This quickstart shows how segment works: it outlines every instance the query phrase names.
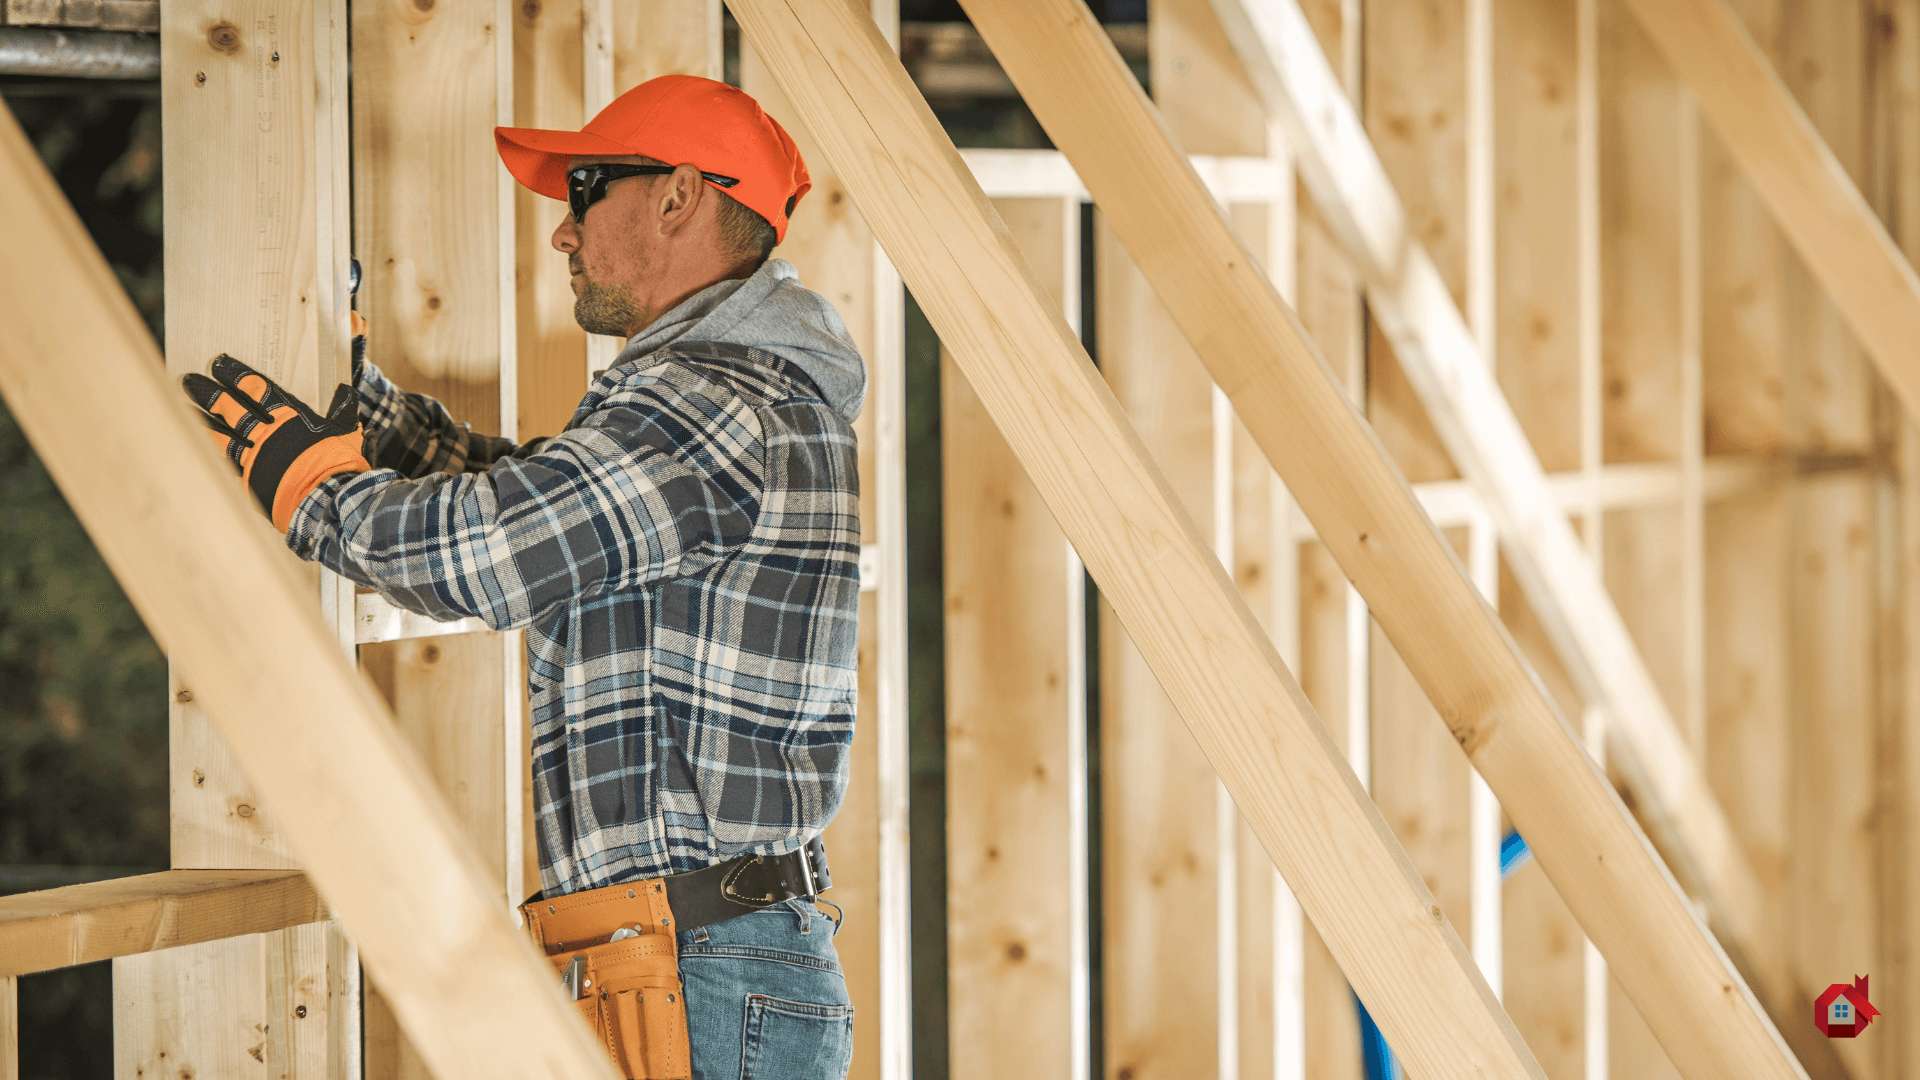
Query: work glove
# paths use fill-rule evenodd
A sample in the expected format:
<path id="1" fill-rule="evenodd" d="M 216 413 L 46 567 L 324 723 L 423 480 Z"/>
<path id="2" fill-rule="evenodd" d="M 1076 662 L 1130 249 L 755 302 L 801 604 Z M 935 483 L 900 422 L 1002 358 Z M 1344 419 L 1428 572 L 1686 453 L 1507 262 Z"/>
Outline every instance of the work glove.
<path id="1" fill-rule="evenodd" d="M 325 418 L 247 365 L 223 354 L 211 364 L 212 378 L 192 373 L 181 378 L 185 392 L 201 410 L 216 445 L 236 470 L 277 529 L 285 534 L 300 502 L 320 483 L 339 474 L 365 472 L 371 468 L 361 453 L 362 441 L 353 388 L 344 384 L 337 387 Z"/>

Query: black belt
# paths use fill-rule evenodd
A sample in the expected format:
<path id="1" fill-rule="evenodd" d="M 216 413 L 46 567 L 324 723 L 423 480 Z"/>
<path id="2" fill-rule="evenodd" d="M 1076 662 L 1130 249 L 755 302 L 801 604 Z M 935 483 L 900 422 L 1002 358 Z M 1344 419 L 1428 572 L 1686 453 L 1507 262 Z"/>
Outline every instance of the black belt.
<path id="1" fill-rule="evenodd" d="M 683 931 L 732 919 L 794 899 L 815 897 L 832 886 L 822 841 L 817 835 L 800 848 L 777 856 L 746 855 L 700 870 L 667 876 L 664 880 L 676 930 Z"/>
<path id="2" fill-rule="evenodd" d="M 816 835 L 800 848 L 777 856 L 750 854 L 694 871 L 644 881 L 663 881 L 676 930 L 689 930 L 763 910 L 793 899 L 815 897 L 832 886 L 822 840 Z M 544 890 L 528 898 L 528 905 L 546 899 Z M 631 888 L 637 882 L 618 882 Z"/>

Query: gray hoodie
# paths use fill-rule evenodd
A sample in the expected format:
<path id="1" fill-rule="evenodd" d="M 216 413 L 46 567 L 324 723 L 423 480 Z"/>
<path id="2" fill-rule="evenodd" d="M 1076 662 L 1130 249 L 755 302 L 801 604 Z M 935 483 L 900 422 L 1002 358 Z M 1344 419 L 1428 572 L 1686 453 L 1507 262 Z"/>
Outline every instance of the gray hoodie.
<path id="1" fill-rule="evenodd" d="M 630 339 L 616 359 L 615 367 L 634 361 L 679 340 L 734 343 L 770 352 L 799 367 L 817 386 L 827 403 L 851 423 L 862 408 L 866 387 L 866 368 L 837 311 L 825 298 L 800 284 L 796 269 L 785 260 L 771 259 L 749 278 L 720 281 L 688 298 Z"/>

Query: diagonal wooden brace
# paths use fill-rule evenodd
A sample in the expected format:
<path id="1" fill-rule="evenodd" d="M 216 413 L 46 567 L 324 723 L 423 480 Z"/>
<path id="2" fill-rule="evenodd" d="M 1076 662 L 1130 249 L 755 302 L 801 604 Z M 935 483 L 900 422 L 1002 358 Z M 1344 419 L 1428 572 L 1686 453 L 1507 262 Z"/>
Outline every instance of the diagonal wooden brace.
<path id="1" fill-rule="evenodd" d="M 947 137 L 873 24 L 841 0 L 735 0 L 733 10 L 894 261 L 1256 832 L 1399 1052 L 1420 1077 L 1518 1077 L 1543 1075 L 1449 924 L 1219 564 L 1208 551 L 1069 327 L 1026 265 Z"/>
<path id="2" fill-rule="evenodd" d="M 0 262 L 0 392 L 135 605 L 172 658 L 184 666 L 249 777 L 272 795 L 276 817 L 309 874 L 347 924 L 421 1054 L 437 1076 L 614 1080 L 614 1069 L 523 932 L 517 930 L 427 773 L 396 733 L 387 707 L 353 668 L 317 614 L 289 556 L 261 534 L 257 513 L 169 380 L 150 334 L 8 110 L 0 109 L 0 227 L 14 253 Z"/>
<path id="3" fill-rule="evenodd" d="M 1627 4 L 1674 68 L 1693 90 L 1700 108 L 1768 206 L 1786 236 L 1826 291 L 1911 417 L 1920 413 L 1920 278 L 1726 0 L 1627 0 Z"/>
<path id="4" fill-rule="evenodd" d="M 1259 271 L 1107 39 L 1079 0 L 971 0 L 967 11 L 1038 118 L 1073 165 L 1114 229 L 1360 592 L 1452 731 L 1536 851 L 1551 878 L 1683 1072 L 1690 1076 L 1802 1076 L 1790 1051 L 1614 792 L 1590 762 L 1493 612 L 1488 609 L 1285 305 Z M 1406 317 L 1417 323 L 1458 311 L 1419 247 L 1402 243 L 1390 271 Z M 1429 349 L 1430 376 L 1448 393 L 1480 377 L 1493 386 L 1462 323 L 1443 353 Z M 1702 782 L 1688 785 L 1690 801 L 1664 806 L 1678 814 L 1716 810 Z M 1396 201 L 1359 220 L 1367 229 L 1397 231 Z M 1529 525 L 1566 524 L 1551 502 L 1544 502 Z M 1489 411 L 1506 408 L 1496 389 L 1472 399 Z M 1371 153 L 1355 124 L 1342 149 Z M 1588 564 L 1588 597 L 1606 595 Z M 1525 467 L 1505 458 L 1482 463 L 1493 470 Z M 1462 417 L 1471 426 L 1493 416 L 1492 411 Z M 1737 856 L 1729 841 L 1713 850 Z"/>

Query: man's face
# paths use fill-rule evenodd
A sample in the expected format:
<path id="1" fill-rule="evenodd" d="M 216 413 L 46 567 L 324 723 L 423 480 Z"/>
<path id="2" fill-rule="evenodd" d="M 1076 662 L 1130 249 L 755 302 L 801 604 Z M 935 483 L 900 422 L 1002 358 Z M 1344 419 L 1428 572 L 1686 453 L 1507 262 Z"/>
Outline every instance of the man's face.
<path id="1" fill-rule="evenodd" d="M 552 235 L 552 246 L 567 255 L 577 323 L 589 333 L 626 337 L 647 325 L 657 313 L 648 311 L 642 301 L 651 263 L 653 231 L 644 227 L 650 192 L 661 177 L 645 176 L 613 180 L 605 197 L 591 206 L 584 223 L 575 221 L 569 212 Z M 630 157 L 574 157 L 569 168 L 598 163 L 641 163 L 643 159 Z"/>

